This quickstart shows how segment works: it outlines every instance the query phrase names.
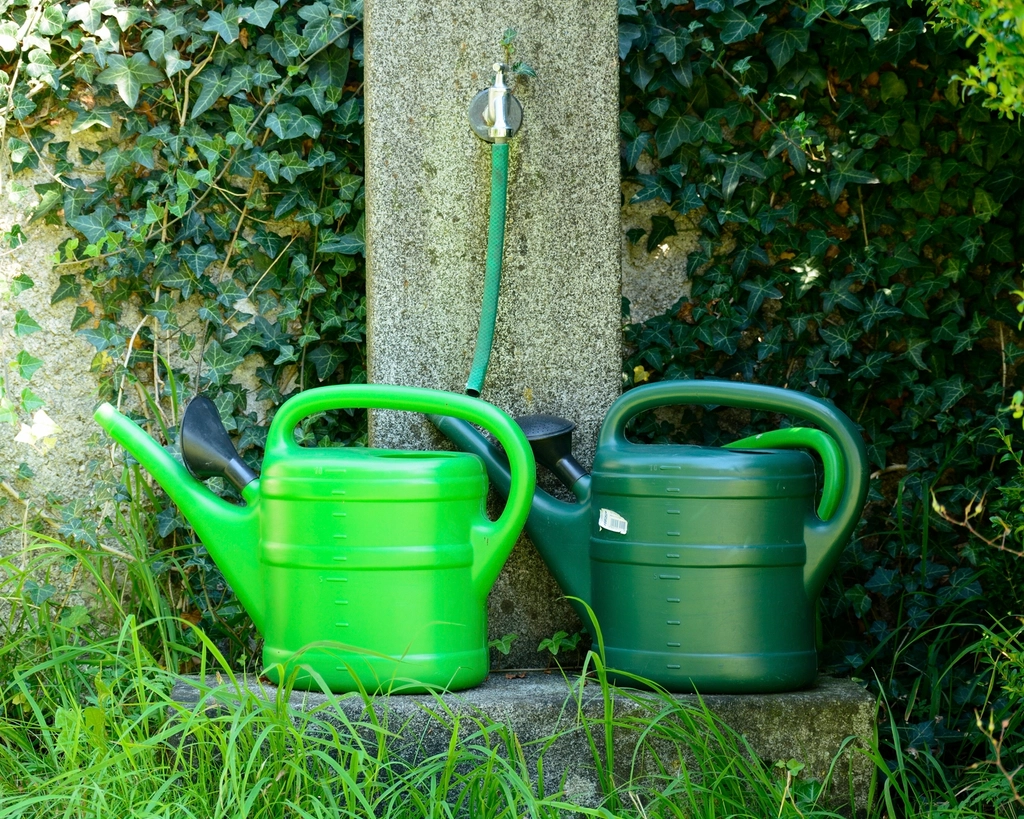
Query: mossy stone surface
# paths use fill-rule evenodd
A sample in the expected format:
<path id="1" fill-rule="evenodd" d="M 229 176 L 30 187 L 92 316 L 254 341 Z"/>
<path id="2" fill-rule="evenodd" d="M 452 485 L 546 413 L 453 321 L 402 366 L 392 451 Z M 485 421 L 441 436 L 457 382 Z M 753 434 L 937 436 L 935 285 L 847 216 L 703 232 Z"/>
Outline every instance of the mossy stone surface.
<path id="1" fill-rule="evenodd" d="M 390 752 L 404 759 L 422 759 L 448 751 L 454 714 L 465 717 L 460 727 L 469 733 L 480 728 L 468 717 L 481 717 L 508 727 L 516 734 L 534 777 L 541 748 L 546 794 L 562 790 L 568 800 L 588 807 L 600 803 L 601 793 L 593 755 L 584 730 L 584 714 L 603 754 L 603 699 L 599 685 L 555 672 L 493 673 L 481 686 L 461 692 L 364 698 L 355 694 L 334 696 L 316 692 L 291 692 L 288 704 L 294 714 L 316 710 L 320 719 L 364 724 L 371 706 L 380 725 L 401 726 Z M 701 700 L 715 720 L 741 734 L 756 755 L 769 764 L 794 758 L 806 765 L 801 775 L 822 781 L 832 768 L 828 801 L 839 810 L 864 810 L 872 771 L 870 760 L 857 750 L 866 747 L 875 732 L 876 700 L 854 681 L 821 676 L 814 687 L 802 692 L 760 695 L 710 695 Z M 614 733 L 616 782 L 628 779 L 631 765 L 658 775 L 650 753 L 636 755 L 638 732 L 620 726 Z M 201 701 L 207 709 L 238 696 L 229 685 L 204 685 L 197 678 L 187 678 L 173 689 L 172 698 L 190 710 Z M 631 718 L 648 718 L 651 712 L 633 697 L 614 696 L 613 714 L 617 723 L 629 723 Z M 680 769 L 681 759 L 693 775 L 692 750 L 682 753 L 660 741 L 655 748 L 666 770 Z M 696 695 L 673 696 L 694 717 L 696 746 L 706 739 L 699 735 L 709 724 Z M 257 696 L 274 703 L 278 693 L 274 687 L 255 682 L 248 685 Z M 665 711 L 664 701 L 653 710 Z"/>

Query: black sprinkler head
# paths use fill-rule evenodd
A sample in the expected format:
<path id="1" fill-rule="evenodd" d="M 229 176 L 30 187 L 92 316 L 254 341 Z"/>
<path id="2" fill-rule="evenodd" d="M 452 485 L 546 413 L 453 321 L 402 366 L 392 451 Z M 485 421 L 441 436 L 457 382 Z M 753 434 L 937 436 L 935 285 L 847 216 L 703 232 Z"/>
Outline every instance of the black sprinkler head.
<path id="1" fill-rule="evenodd" d="M 256 473 L 248 466 L 235 449 L 221 420 L 215 404 L 205 396 L 196 396 L 188 405 L 181 422 L 179 438 L 183 462 L 191 475 L 200 480 L 212 477 L 225 477 L 240 490 L 257 478 Z"/>
<path id="2" fill-rule="evenodd" d="M 544 414 L 537 414 L 519 417 L 515 419 L 527 438 L 534 453 L 536 461 L 549 469 L 570 489 L 587 472 L 572 455 L 572 433 L 576 425 L 569 420 L 556 416 Z"/>

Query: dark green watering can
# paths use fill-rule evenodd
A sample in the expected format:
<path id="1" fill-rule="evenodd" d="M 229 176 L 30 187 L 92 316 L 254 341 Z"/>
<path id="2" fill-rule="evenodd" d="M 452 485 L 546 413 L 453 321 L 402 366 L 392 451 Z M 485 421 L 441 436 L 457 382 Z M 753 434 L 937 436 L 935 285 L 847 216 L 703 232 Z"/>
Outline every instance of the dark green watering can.
<path id="1" fill-rule="evenodd" d="M 105 403 L 96 410 L 96 420 L 153 474 L 191 523 L 265 639 L 263 658 L 269 676 L 276 681 L 296 673 L 296 687 L 326 686 L 335 691 L 399 689 L 407 692 L 436 687 L 454 690 L 478 684 L 488 673 L 486 598 L 522 527 L 535 486 L 534 458 L 523 432 L 504 412 L 476 398 L 424 389 L 382 385 L 330 386 L 303 392 L 281 405 L 270 426 L 260 478 L 237 455 L 211 401 L 200 397 L 191 401 L 181 425 L 181 449 L 188 472 L 133 422 Z M 295 443 L 293 431 L 304 417 L 327 410 L 357 407 L 445 413 L 482 425 L 498 437 L 511 461 L 511 490 L 507 467 L 504 482 L 509 504 L 496 522 L 484 517 L 488 479 L 479 458 L 464 453 L 344 448 L 307 448 Z M 214 495 L 196 479 L 222 475 L 239 487 L 246 506 L 235 506 Z"/>
<path id="2" fill-rule="evenodd" d="M 589 605 L 602 632 L 608 666 L 676 691 L 725 692 L 765 692 L 791 690 L 812 684 L 817 673 L 813 611 L 822 587 L 858 521 L 867 490 L 866 455 L 862 439 L 852 422 L 832 405 L 801 393 L 757 385 L 719 381 L 670 381 L 639 387 L 624 394 L 612 405 L 601 427 L 592 474 L 588 475 L 570 453 L 572 423 L 548 415 L 519 418 L 539 462 L 551 468 L 576 496 L 577 504 L 561 502 L 538 488 L 525 528 L 564 591 Z M 815 423 L 820 429 L 783 429 L 733 443 L 728 448 L 630 444 L 623 432 L 628 421 L 641 411 L 677 404 L 712 404 L 782 413 Z M 510 477 L 505 457 L 471 426 L 454 418 L 431 416 L 436 426 L 462 449 L 482 456 L 495 487 L 504 492 Z M 815 462 L 803 449 L 815 449 L 824 463 L 824 493 L 816 512 Z M 576 605 L 584 624 L 592 622 L 584 606 Z"/>

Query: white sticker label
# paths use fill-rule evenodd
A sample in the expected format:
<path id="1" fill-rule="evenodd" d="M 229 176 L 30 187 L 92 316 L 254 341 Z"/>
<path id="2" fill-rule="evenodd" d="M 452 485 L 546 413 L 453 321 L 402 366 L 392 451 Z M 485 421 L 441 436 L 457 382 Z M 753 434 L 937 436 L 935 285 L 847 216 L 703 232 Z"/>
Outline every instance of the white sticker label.
<path id="1" fill-rule="evenodd" d="M 599 514 L 599 528 L 622 534 L 627 534 L 628 522 L 624 517 L 613 511 L 602 507 Z"/>

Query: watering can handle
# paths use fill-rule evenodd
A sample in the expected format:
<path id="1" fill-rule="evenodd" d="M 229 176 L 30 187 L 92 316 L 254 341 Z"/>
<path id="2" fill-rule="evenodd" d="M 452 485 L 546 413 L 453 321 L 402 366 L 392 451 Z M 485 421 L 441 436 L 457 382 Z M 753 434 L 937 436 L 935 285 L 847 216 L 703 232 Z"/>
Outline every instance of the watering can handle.
<path id="1" fill-rule="evenodd" d="M 866 453 L 862 437 L 850 419 L 838 409 L 824 401 L 799 392 L 761 385 L 726 381 L 694 380 L 690 381 L 668 381 L 642 386 L 625 393 L 612 404 L 599 433 L 598 447 L 627 445 L 625 426 L 630 419 L 641 412 L 662 406 L 688 404 L 711 404 L 783 413 L 813 422 L 828 434 L 838 446 L 842 461 L 843 481 L 842 495 L 834 514 L 825 522 L 810 514 L 805 526 L 807 553 L 804 580 L 809 599 L 816 599 L 848 539 L 858 523 L 867 492 L 868 473 Z"/>
<path id="2" fill-rule="evenodd" d="M 301 393 L 291 398 L 280 407 L 269 428 L 266 445 L 266 454 L 297 454 L 303 449 L 294 439 L 294 430 L 302 419 L 312 414 L 329 410 L 348 408 L 368 408 L 430 413 L 455 417 L 477 424 L 492 432 L 505 449 L 511 468 L 511 483 L 505 508 L 497 520 L 493 522 L 484 517 L 473 527 L 474 553 L 474 577 L 484 577 L 480 584 L 489 592 L 490 584 L 485 581 L 492 575 L 496 576 L 528 516 L 535 486 L 535 460 L 527 440 L 516 423 L 502 410 L 477 398 L 425 388 L 376 384 L 327 386 Z"/>
<path id="3" fill-rule="evenodd" d="M 833 438 L 820 430 L 801 427 L 792 427 L 771 431 L 751 436 L 723 445 L 723 448 L 736 449 L 810 449 L 817 453 L 822 462 L 824 475 L 821 499 L 818 508 L 818 517 L 822 520 L 829 520 L 835 512 L 841 502 L 844 487 L 845 473 L 841 450 Z"/>

